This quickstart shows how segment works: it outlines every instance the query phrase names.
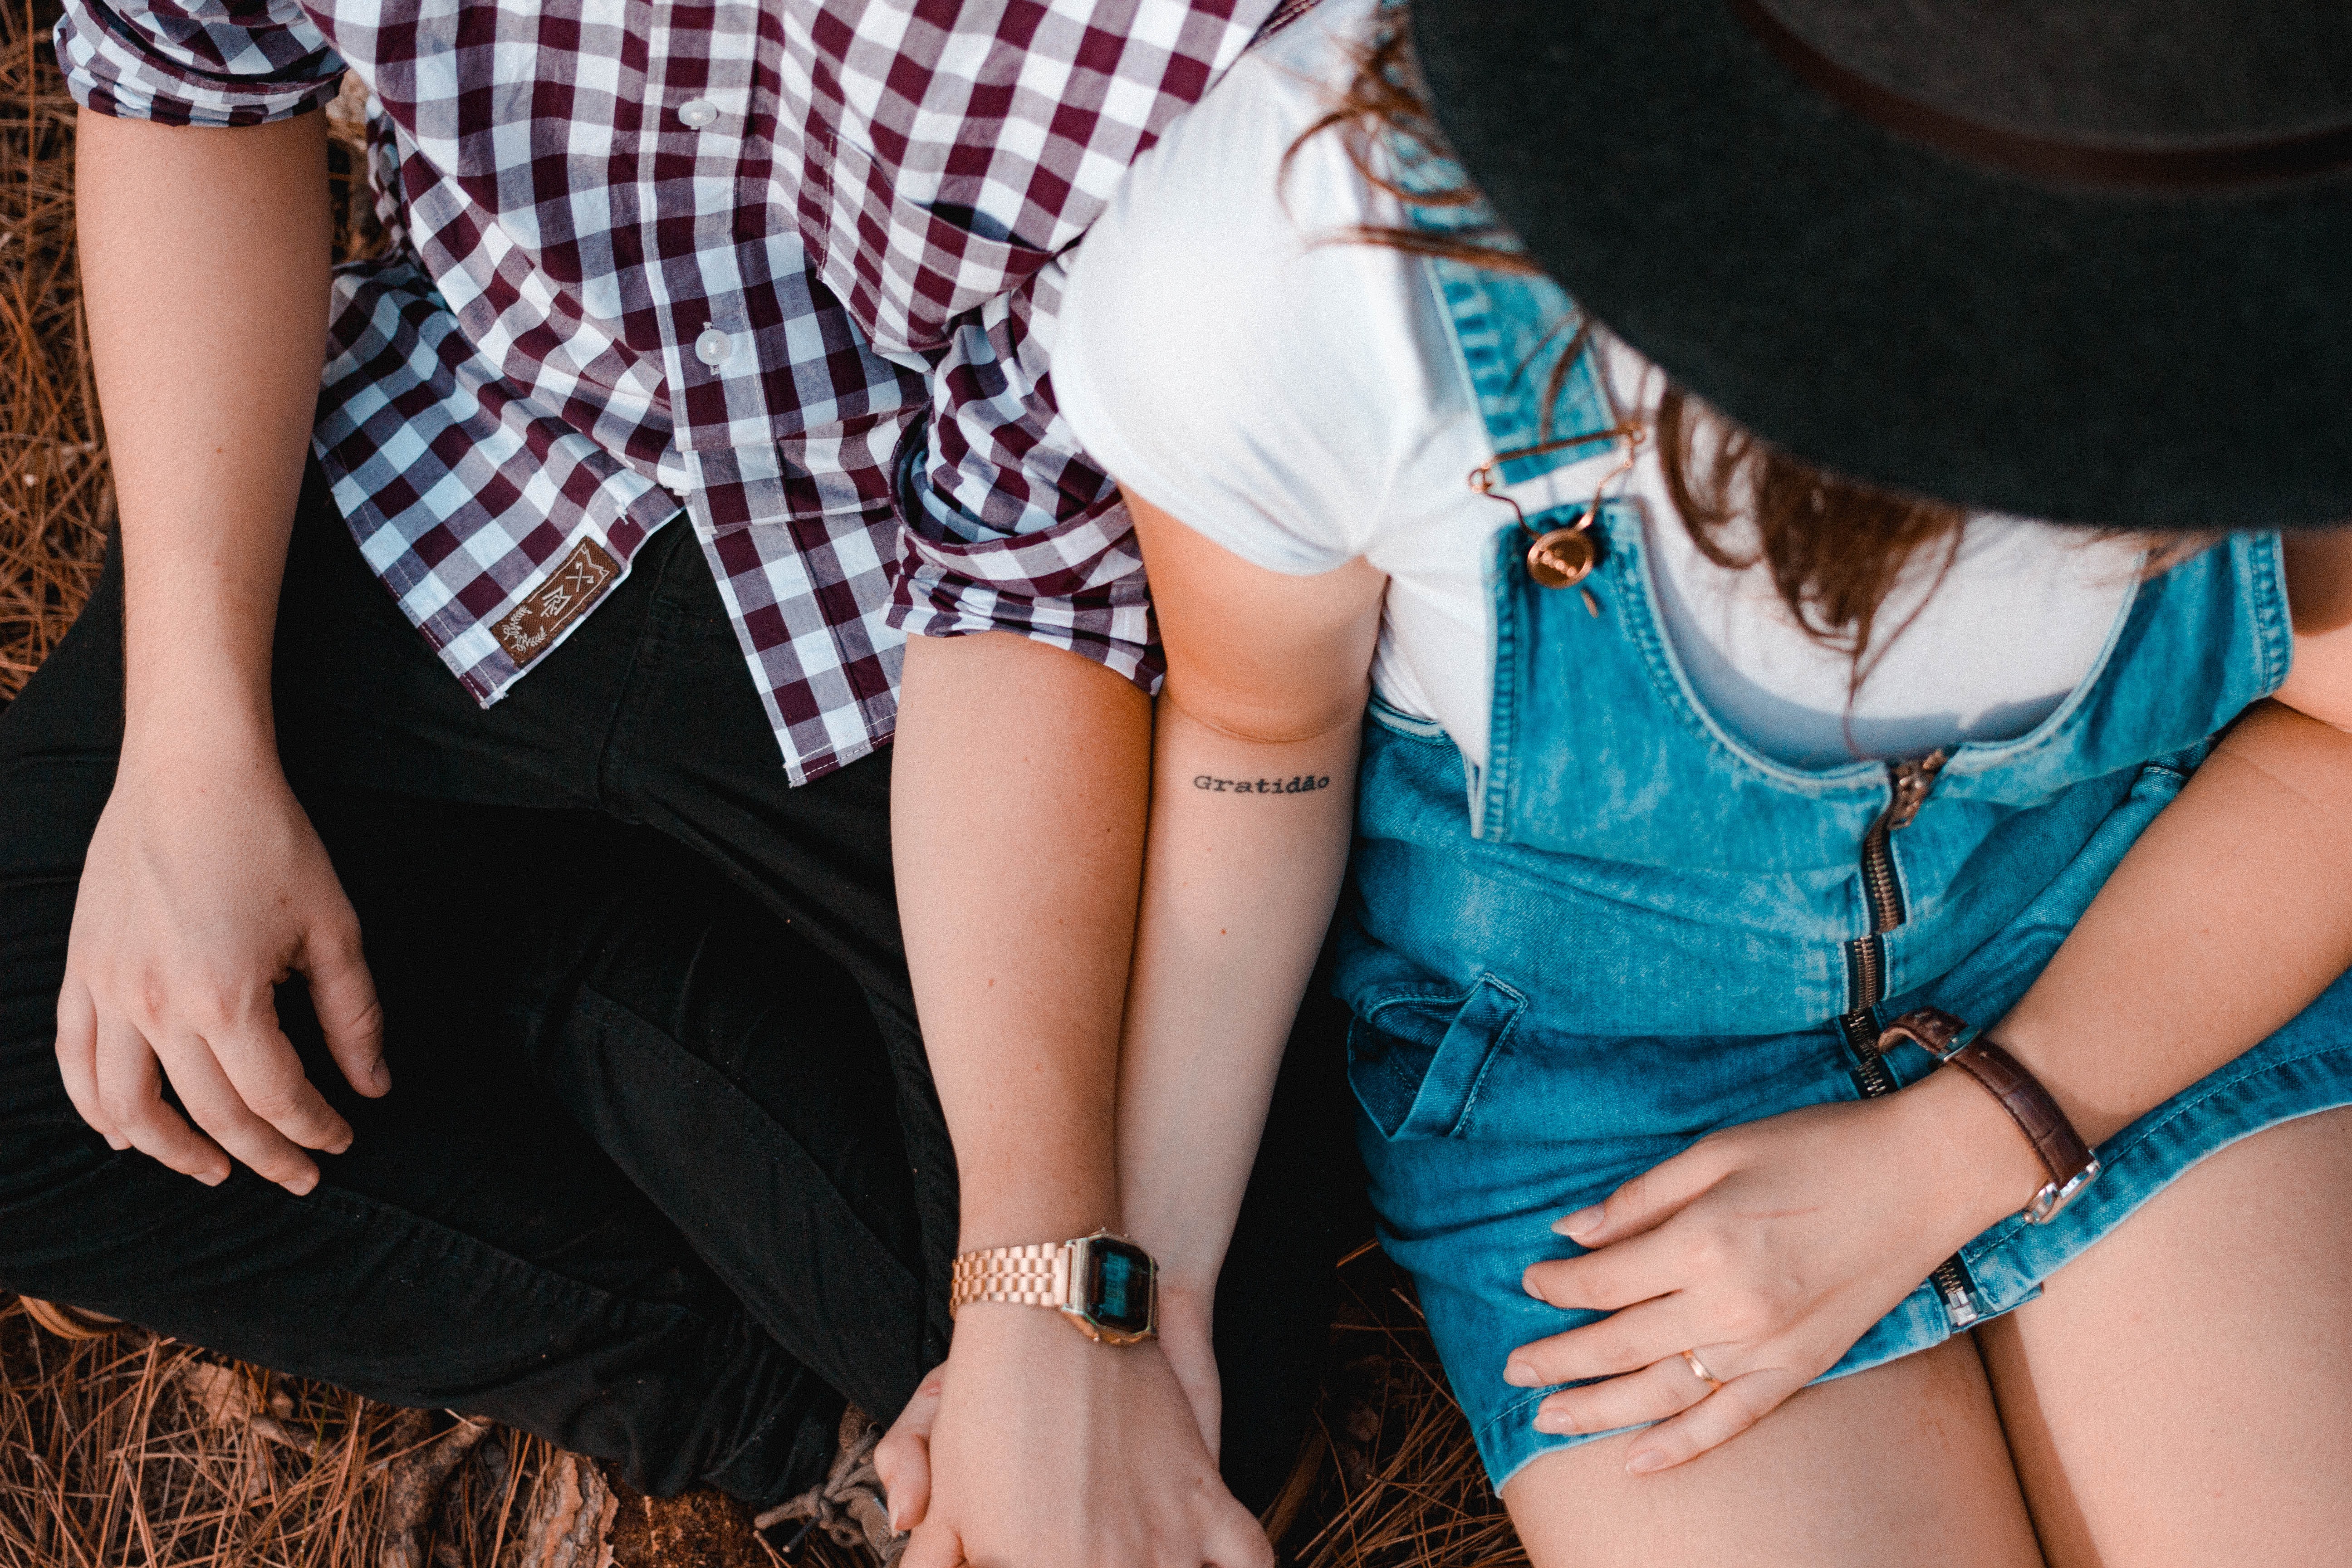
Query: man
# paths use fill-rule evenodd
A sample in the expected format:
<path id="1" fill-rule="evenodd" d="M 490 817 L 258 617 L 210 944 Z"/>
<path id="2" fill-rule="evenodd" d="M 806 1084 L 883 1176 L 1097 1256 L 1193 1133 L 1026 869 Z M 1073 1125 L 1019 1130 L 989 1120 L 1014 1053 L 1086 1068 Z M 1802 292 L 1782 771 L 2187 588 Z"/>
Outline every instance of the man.
<path id="1" fill-rule="evenodd" d="M 91 340 L 123 515 L 117 560 L 89 616 L 0 726 L 0 1279 L 406 1404 L 461 1405 L 621 1459 L 651 1488 L 709 1479 L 767 1507 L 825 1473 L 843 1394 L 887 1419 L 946 1349 L 949 1258 L 1118 1227 L 1109 1107 L 1140 847 L 1154 664 L 1139 567 L 1112 489 L 1060 427 L 1047 374 L 1059 263 L 1135 153 L 1239 54 L 1269 5 L 1110 0 L 1096 5 L 461 4 L 71 0 L 58 41 L 83 114 L 79 194 Z M 1197 1563 L 1264 1559 L 1157 1347 L 1092 1343 L 1047 1314 L 990 1302 L 966 1310 L 930 1443 L 971 1516 L 948 1521 L 973 1561 L 1101 1562 L 1150 1539 Z M 1215 1310 L 1229 1325 L 1227 1466 L 1260 1501 L 1303 1417 L 1319 1339 L 1320 1211 L 1293 1189 L 1343 1163 L 1321 1131 L 1276 1140 Z M 373 160 L 394 254 L 328 278 L 319 105 L 350 68 L 374 93 Z"/>

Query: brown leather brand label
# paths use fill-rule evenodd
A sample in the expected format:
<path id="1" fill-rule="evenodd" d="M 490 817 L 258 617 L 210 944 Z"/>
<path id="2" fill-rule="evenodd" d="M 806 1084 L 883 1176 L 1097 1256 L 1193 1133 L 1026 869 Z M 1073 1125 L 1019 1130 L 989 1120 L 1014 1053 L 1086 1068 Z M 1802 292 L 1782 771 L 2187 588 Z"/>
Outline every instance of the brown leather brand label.
<path id="1" fill-rule="evenodd" d="M 526 665 L 547 648 L 562 628 L 579 616 L 607 592 L 619 574 L 619 563 L 593 539 L 583 539 L 536 590 L 492 626 L 497 638 L 517 666 Z"/>

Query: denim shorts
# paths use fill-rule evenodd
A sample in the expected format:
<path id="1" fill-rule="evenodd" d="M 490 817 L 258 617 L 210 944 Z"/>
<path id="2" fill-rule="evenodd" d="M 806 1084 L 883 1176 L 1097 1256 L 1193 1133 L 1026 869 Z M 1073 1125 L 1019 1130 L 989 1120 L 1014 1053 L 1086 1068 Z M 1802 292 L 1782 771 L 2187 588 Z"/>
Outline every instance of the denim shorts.
<path id="1" fill-rule="evenodd" d="M 1387 997 L 1355 1020 L 1348 1046 L 1361 1141 L 1386 1249 L 1414 1277 L 1431 1331 L 1496 1489 L 1538 1454 L 1604 1434 L 1538 1435 L 1531 1426 L 1537 1405 L 1553 1390 L 1511 1387 L 1501 1375 L 1509 1351 L 1601 1315 L 1554 1308 L 1524 1293 L 1520 1278 L 1529 1264 L 1581 1251 L 1549 1226 L 1717 1129 L 1751 1122 L 1801 1107 L 1859 1098 L 1852 1058 L 1834 1030 L 1725 1040 L 1563 1035 L 1534 1026 L 1513 989 L 1489 976 L 1468 994 Z M 2103 1173 L 2046 1226 L 2009 1217 L 1962 1249 L 1985 1319 L 2009 1311 L 2037 1296 L 2042 1281 L 2200 1159 L 2266 1126 L 2352 1102 L 2352 976 L 2344 977 L 2277 1034 L 2130 1124 L 2100 1148 Z M 1844 1376 L 1936 1345 L 1955 1331 L 1938 1295 L 1924 1282 L 1823 1375 Z M 1910 1046 L 1887 1059 L 1904 1084 L 1935 1069 L 1932 1058 Z"/>

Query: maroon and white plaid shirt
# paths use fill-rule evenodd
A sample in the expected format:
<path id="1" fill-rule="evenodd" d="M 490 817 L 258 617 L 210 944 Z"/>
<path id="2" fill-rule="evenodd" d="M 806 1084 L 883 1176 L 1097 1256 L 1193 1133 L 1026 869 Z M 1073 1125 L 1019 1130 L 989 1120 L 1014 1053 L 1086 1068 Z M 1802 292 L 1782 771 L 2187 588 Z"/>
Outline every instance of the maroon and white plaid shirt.
<path id="1" fill-rule="evenodd" d="M 1099 213 L 1132 160 L 1239 55 L 1276 0 L 67 0 L 58 47 L 77 100 L 100 113 L 218 127 L 280 120 L 320 106 L 350 68 L 371 89 L 372 176 L 394 246 L 390 258 L 340 268 L 314 447 L 364 555 L 413 621 L 479 700 L 492 702 L 577 626 L 650 534 L 684 507 L 706 552 L 796 784 L 866 755 L 890 737 L 903 637 L 1008 628 L 1090 656 L 1151 689 L 1158 673 L 1139 559 L 1114 486 L 1083 455 L 1054 404 L 1049 367 L 1066 250 Z M 900 518 L 893 458 L 918 432 L 921 514 Z"/>

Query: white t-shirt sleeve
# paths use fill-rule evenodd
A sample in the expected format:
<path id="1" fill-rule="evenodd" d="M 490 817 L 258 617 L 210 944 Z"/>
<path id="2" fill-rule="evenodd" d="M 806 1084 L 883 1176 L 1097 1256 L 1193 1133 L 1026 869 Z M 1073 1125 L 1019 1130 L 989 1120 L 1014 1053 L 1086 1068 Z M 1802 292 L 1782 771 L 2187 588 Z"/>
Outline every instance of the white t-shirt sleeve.
<path id="1" fill-rule="evenodd" d="M 1074 256 L 1055 350 L 1055 396 L 1087 452 L 1125 487 L 1253 563 L 1294 575 L 1326 572 L 1363 552 L 1381 528 L 1397 469 L 1424 441 L 1433 409 L 1412 305 L 1399 293 L 1422 288 L 1419 268 L 1400 251 L 1335 237 L 1363 222 L 1392 222 L 1331 131 L 1311 137 L 1284 171 L 1284 153 L 1330 102 L 1324 81 L 1352 68 L 1344 46 L 1369 6 L 1338 3 L 1241 64 L 1139 162 Z"/>

